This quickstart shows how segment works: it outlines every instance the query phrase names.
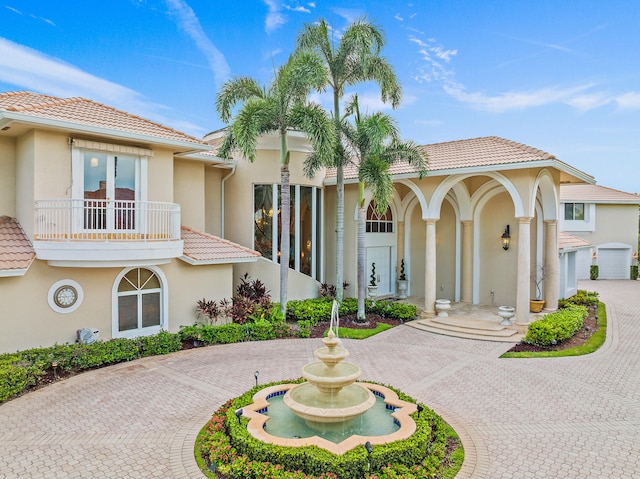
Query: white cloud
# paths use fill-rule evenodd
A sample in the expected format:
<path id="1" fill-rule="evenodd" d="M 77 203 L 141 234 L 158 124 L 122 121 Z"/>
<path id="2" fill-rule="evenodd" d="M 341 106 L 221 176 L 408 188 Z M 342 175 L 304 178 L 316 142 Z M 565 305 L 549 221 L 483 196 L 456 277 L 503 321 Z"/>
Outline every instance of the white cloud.
<path id="1" fill-rule="evenodd" d="M 610 94 L 603 92 L 597 92 L 595 93 L 591 93 L 568 98 L 566 103 L 575 108 L 583 112 L 597 108 L 611 103 L 613 99 Z"/>
<path id="2" fill-rule="evenodd" d="M 550 87 L 532 91 L 513 91 L 491 96 L 479 92 L 471 93 L 467 93 L 463 85 L 452 82 L 444 86 L 444 90 L 459 101 L 470 105 L 478 109 L 495 113 L 500 113 L 512 110 L 522 110 L 528 108 L 541 106 L 554 103 L 562 103 L 571 104 L 572 101 L 577 104 L 581 103 L 575 99 L 586 96 L 580 94 L 592 86 L 585 85 L 569 88 Z"/>
<path id="3" fill-rule="evenodd" d="M 360 17 L 364 16 L 364 11 L 356 9 L 340 8 L 333 8 L 332 11 L 336 14 L 342 17 L 349 23 L 351 23 Z"/>
<path id="4" fill-rule="evenodd" d="M 640 93 L 636 92 L 629 92 L 622 95 L 618 96 L 615 100 L 617 104 L 620 108 L 634 110 L 640 109 Z"/>
<path id="5" fill-rule="evenodd" d="M 290 11 L 301 13 L 310 13 L 312 12 L 308 9 L 302 6 L 298 6 L 294 7 L 286 5 L 285 4 L 284 8 Z"/>
<path id="6" fill-rule="evenodd" d="M 282 6 L 278 1 L 274 0 L 263 0 L 268 7 L 268 12 L 265 21 L 265 32 L 270 33 L 286 23 L 287 19 L 281 12 Z"/>
<path id="7" fill-rule="evenodd" d="M 182 0 L 165 0 L 171 12 L 177 19 L 178 24 L 192 39 L 198 48 L 206 57 L 213 71 L 216 85 L 220 86 L 230 77 L 230 68 L 224 56 L 209 39 L 203 29 L 198 18 L 191 7 L 187 3 Z"/>
<path id="8" fill-rule="evenodd" d="M 398 14 L 396 14 L 395 13 L 394 18 L 397 20 L 401 22 L 404 20 L 402 16 Z"/>
<path id="9" fill-rule="evenodd" d="M 5 5 L 5 9 L 6 8 L 11 11 L 17 14 L 22 15 L 23 15 L 21 11 L 15 8 Z"/>

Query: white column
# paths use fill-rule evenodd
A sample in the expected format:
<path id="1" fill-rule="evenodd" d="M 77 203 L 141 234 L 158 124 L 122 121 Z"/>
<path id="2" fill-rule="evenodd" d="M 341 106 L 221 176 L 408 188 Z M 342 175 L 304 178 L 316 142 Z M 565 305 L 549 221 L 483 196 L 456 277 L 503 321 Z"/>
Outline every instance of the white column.
<path id="1" fill-rule="evenodd" d="M 544 268 L 543 297 L 545 301 L 545 310 L 554 311 L 558 308 L 559 285 L 558 250 L 558 239 L 557 220 L 549 220 L 544 222 L 545 226 L 544 259 Z"/>
<path id="2" fill-rule="evenodd" d="M 461 258 L 462 262 L 461 267 L 461 301 L 470 303 L 472 302 L 473 276 L 473 221 L 462 221 L 462 233 Z"/>
<path id="3" fill-rule="evenodd" d="M 436 288 L 436 219 L 428 219 L 426 222 L 426 242 L 425 287 L 425 313 L 430 314 L 435 314 Z"/>
<path id="4" fill-rule="evenodd" d="M 529 311 L 530 291 L 531 287 L 530 278 L 531 271 L 530 266 L 531 245 L 530 232 L 530 227 L 531 217 L 519 217 L 518 243 L 517 280 L 516 315 L 516 323 L 521 324 L 528 324 L 530 316 Z"/>

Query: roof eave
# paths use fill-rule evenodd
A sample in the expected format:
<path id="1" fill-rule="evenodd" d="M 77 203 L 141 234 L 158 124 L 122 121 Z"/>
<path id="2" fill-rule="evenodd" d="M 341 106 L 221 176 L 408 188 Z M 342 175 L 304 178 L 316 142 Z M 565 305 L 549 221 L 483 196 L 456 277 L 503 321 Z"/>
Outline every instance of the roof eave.
<path id="1" fill-rule="evenodd" d="M 591 184 L 595 184 L 595 178 L 592 176 L 556 159 L 547 159 L 542 160 L 503 164 L 497 164 L 467 167 L 429 170 L 425 177 L 432 176 L 445 176 L 463 174 L 470 174 L 492 172 L 498 171 L 549 167 L 557 169 L 566 173 L 585 183 Z M 392 179 L 414 179 L 420 177 L 416 171 L 410 173 L 394 174 Z M 358 178 L 350 178 L 344 180 L 344 184 L 352 184 L 358 182 Z M 336 178 L 332 178 L 324 181 L 327 186 L 336 184 Z"/>
<path id="2" fill-rule="evenodd" d="M 239 263 L 243 263 L 256 262 L 259 257 L 237 258 L 230 258 L 215 260 L 196 260 L 187 256 L 183 255 L 179 259 L 189 264 L 194 266 L 211 265 L 234 264 Z"/>
<path id="3" fill-rule="evenodd" d="M 8 122 L 6 126 L 13 122 L 19 122 L 30 125 L 45 126 L 78 132 L 102 135 L 112 137 L 174 147 L 192 152 L 207 151 L 211 150 L 211 146 L 205 143 L 199 143 L 188 141 L 174 140 L 151 135 L 140 134 L 123 130 L 101 127 L 68 121 L 47 118 L 15 112 L 5 111 L 0 112 L 0 123 Z"/>
<path id="4" fill-rule="evenodd" d="M 25 268 L 7 269 L 0 270 L 0 277 L 11 277 L 24 276 L 27 272 L 30 267 L 30 264 L 29 266 Z"/>

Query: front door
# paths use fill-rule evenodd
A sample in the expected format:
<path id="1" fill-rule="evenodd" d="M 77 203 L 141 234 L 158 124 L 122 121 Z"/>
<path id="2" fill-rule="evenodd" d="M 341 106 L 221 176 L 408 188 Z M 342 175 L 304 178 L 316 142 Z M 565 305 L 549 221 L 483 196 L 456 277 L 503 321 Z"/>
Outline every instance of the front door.
<path id="1" fill-rule="evenodd" d="M 373 263 L 375 263 L 375 280 L 378 287 L 377 296 L 389 296 L 395 294 L 395 260 L 397 235 L 392 213 L 389 207 L 383 215 L 377 215 L 373 202 L 371 202 L 367 210 L 365 243 L 366 245 L 366 285 L 370 284 L 373 267 Z"/>

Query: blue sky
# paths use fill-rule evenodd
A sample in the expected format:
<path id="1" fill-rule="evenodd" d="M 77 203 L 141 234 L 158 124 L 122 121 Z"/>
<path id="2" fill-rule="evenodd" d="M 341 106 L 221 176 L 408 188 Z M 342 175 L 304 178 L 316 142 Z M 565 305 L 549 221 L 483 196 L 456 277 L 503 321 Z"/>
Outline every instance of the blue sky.
<path id="1" fill-rule="evenodd" d="M 537 147 L 596 177 L 599 184 L 631 192 L 640 192 L 640 2 L 633 0 L 533 0 L 529 1 L 467 0 L 398 1 L 214 0 L 96 0 L 53 2 L 26 0 L 4 0 L 0 12 L 0 91 L 30 90 L 63 97 L 82 96 L 159 122 L 199 137 L 223 126 L 215 112 L 215 95 L 221 83 L 236 75 L 249 75 L 265 83 L 290 54 L 301 25 L 325 18 L 339 35 L 349 22 L 364 15 L 384 29 L 388 41 L 383 53 L 394 66 L 403 86 L 403 103 L 394 113 L 404 137 L 422 144 L 494 135 Z M 374 85 L 363 85 L 356 90 L 371 111 L 385 108 Z M 318 95 L 317 99 L 329 107 L 328 96 Z"/>

